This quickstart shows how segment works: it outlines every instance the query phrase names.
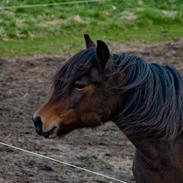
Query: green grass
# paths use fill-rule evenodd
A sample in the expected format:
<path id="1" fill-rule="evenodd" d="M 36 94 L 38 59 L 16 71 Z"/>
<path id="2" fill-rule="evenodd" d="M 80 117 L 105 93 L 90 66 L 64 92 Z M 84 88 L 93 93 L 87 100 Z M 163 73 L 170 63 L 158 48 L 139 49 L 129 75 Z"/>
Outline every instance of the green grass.
<path id="1" fill-rule="evenodd" d="M 146 0 L 142 1 L 132 0 L 127 1 L 125 0 L 109 0 L 98 3 L 87 3 L 75 5 L 67 5 L 48 7 L 25 8 L 9 9 L 0 9 L 0 57 L 29 55 L 38 54 L 47 54 L 70 53 L 83 47 L 83 33 L 89 33 L 95 39 L 102 39 L 108 42 L 131 42 L 135 40 L 146 42 L 155 42 L 168 40 L 183 37 L 183 4 L 182 0 L 178 0 L 174 2 L 166 0 Z M 10 1 L 4 0 L 0 2 L 0 6 L 4 6 L 6 7 L 24 4 L 41 4 L 42 0 L 18 0 Z M 44 3 L 59 2 L 62 0 L 45 0 Z"/>

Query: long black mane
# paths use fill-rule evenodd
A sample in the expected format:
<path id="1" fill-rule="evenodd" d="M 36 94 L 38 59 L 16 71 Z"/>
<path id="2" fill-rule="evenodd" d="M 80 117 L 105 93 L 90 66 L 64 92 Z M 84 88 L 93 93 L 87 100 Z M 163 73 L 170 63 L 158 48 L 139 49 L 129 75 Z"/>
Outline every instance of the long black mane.
<path id="1" fill-rule="evenodd" d="M 175 138 L 183 132 L 183 80 L 179 73 L 173 68 L 169 66 L 164 66 L 149 63 L 141 58 L 135 56 L 128 53 L 123 53 L 121 54 L 114 54 L 109 60 L 105 67 L 104 73 L 106 77 L 105 83 L 109 87 L 105 89 L 112 95 L 116 94 L 121 95 L 121 105 L 114 118 L 115 123 L 130 136 L 148 136 L 170 138 Z M 88 73 L 91 68 L 97 66 L 96 51 L 95 47 L 80 52 L 71 58 L 59 71 L 54 78 L 53 88 L 54 88 L 54 96 L 62 95 L 76 79 Z M 118 74 L 118 82 L 114 79 Z"/>
<path id="2" fill-rule="evenodd" d="M 172 67 L 168 66 L 163 66 L 156 64 L 152 64 L 140 58 L 127 53 L 125 53 L 118 55 L 113 55 L 112 60 L 111 58 L 106 67 L 110 72 L 109 76 L 113 77 L 117 74 L 121 73 L 121 79 L 116 86 L 111 86 L 112 83 L 110 83 L 110 89 L 115 93 L 117 92 L 121 94 L 121 97 L 123 102 L 120 109 L 115 117 L 115 121 L 120 128 L 124 130 L 126 134 L 132 138 L 140 136 L 146 136 L 168 138 L 174 138 L 178 136 L 182 133 L 183 129 L 183 80 L 179 73 Z"/>

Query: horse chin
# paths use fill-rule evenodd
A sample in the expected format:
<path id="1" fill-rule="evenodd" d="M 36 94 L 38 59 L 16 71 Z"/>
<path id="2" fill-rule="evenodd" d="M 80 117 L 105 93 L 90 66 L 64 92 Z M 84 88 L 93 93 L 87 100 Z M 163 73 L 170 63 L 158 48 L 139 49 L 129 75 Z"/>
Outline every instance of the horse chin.
<path id="1" fill-rule="evenodd" d="M 58 130 L 56 129 L 53 133 L 49 135 L 49 138 L 56 138 L 57 136 Z"/>
<path id="2" fill-rule="evenodd" d="M 43 137 L 48 138 L 55 138 L 56 137 L 58 132 L 58 128 L 57 127 L 53 127 L 52 129 L 46 132 L 43 132 L 42 135 Z"/>
<path id="3" fill-rule="evenodd" d="M 58 129 L 57 136 L 62 137 L 63 137 L 72 131 L 79 128 L 82 128 L 84 125 L 79 122 L 77 123 L 66 126 L 62 126 L 59 130 Z"/>

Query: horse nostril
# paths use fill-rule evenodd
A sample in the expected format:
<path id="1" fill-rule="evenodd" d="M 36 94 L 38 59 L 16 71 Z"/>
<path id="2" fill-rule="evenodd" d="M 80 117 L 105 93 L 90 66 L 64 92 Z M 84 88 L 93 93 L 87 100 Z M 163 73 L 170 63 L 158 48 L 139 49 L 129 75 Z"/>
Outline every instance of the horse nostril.
<path id="1" fill-rule="evenodd" d="M 40 117 L 38 116 L 34 117 L 32 117 L 32 120 L 34 124 L 36 132 L 40 135 L 42 134 L 42 122 Z"/>

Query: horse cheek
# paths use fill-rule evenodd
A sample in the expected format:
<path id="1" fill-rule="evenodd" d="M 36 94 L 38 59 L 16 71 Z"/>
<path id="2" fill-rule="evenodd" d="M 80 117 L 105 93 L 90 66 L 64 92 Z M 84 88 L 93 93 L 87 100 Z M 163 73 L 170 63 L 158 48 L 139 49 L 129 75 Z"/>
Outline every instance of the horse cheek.
<path id="1" fill-rule="evenodd" d="M 101 124 L 102 123 L 98 115 L 95 114 L 97 113 L 89 112 L 91 113 L 86 113 L 81 116 L 81 120 L 84 125 L 89 126 L 97 126 Z"/>

